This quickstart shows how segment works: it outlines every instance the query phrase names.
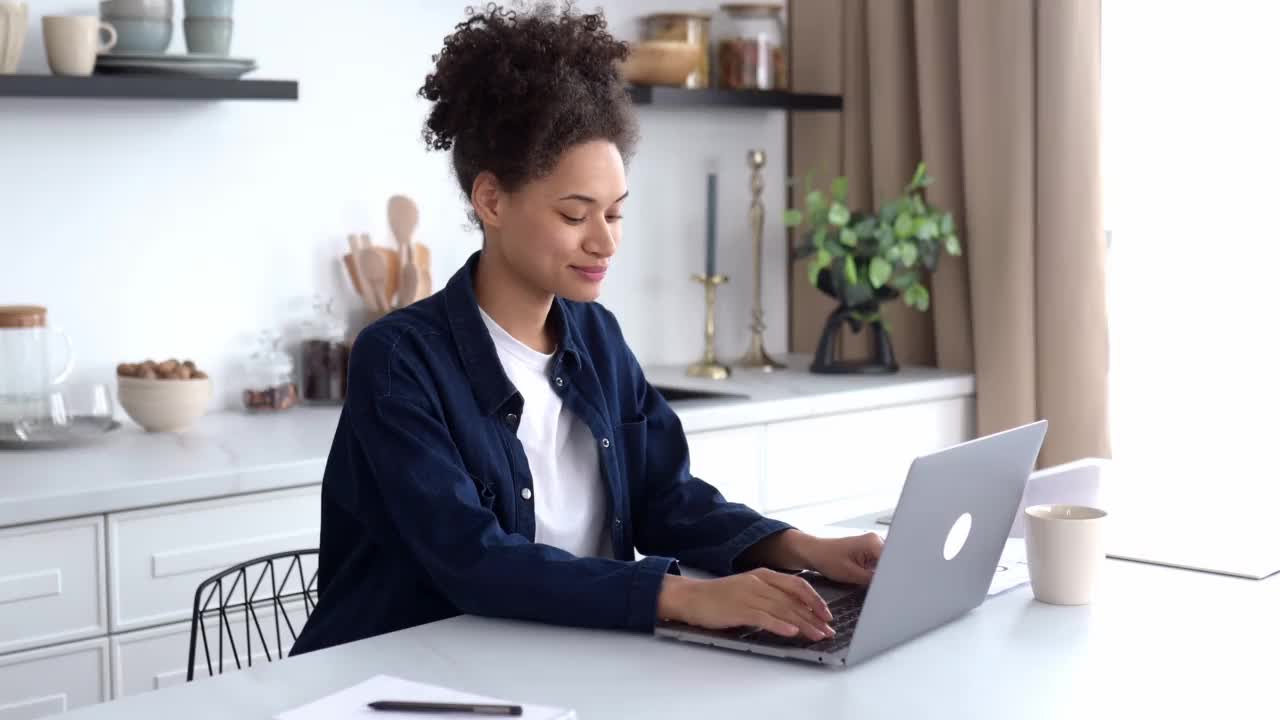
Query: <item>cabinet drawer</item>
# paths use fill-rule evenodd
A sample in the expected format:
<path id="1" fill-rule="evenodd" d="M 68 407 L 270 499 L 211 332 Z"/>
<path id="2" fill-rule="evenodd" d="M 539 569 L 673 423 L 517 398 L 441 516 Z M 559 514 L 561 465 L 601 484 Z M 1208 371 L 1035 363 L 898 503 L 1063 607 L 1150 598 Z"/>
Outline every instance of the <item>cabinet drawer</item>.
<path id="1" fill-rule="evenodd" d="M 190 639 L 190 622 L 175 624 L 118 634 L 111 637 L 112 698 L 116 699 L 185 683 Z M 270 660 L 255 629 L 250 625 L 252 641 L 252 660 L 255 665 L 278 660 L 280 655 L 276 645 L 275 626 L 269 605 L 258 609 L 258 619 L 270 650 Z M 244 613 L 228 613 L 227 627 L 234 631 L 238 650 L 243 653 L 243 640 L 245 632 Z M 302 603 L 294 602 L 285 606 L 294 632 L 300 632 L 307 618 Z M 206 620 L 210 657 L 216 672 L 218 666 L 216 616 Z M 203 644 L 198 644 L 194 682 L 209 677 L 208 664 L 205 659 Z M 294 640 L 282 619 L 280 626 L 280 643 L 286 660 Z M 223 672 L 234 672 L 236 666 L 229 644 L 223 644 Z M 241 663 L 246 660 L 241 653 Z"/>
<path id="2" fill-rule="evenodd" d="M 153 626 L 190 618 L 195 589 L 204 579 L 231 566 L 270 553 L 319 545 L 320 486 L 296 489 L 115 514 L 108 517 L 107 533 L 110 550 L 111 628 L 113 632 Z M 315 563 L 312 559 L 306 568 L 309 573 Z"/>
<path id="3" fill-rule="evenodd" d="M 108 684 L 107 638 L 0 656 L 0 720 L 31 720 L 68 711 L 75 708 L 105 701 Z"/>
<path id="4" fill-rule="evenodd" d="M 766 479 L 763 496 L 763 510 L 774 511 L 857 496 L 880 495 L 895 497 L 900 490 L 911 462 L 918 456 L 970 439 L 974 430 L 972 398 L 964 397 L 770 424 L 766 426 Z"/>
<path id="5" fill-rule="evenodd" d="M 95 517 L 69 521 L 37 524 L 0 530 L 0 653 L 106 634 L 105 567 L 102 517 Z"/>
<path id="6" fill-rule="evenodd" d="M 727 500 L 744 504 L 758 509 L 761 496 L 761 485 L 764 469 L 764 426 L 754 426 L 723 430 L 693 433 L 687 436 L 690 455 L 690 467 L 693 475 L 715 486 Z"/>

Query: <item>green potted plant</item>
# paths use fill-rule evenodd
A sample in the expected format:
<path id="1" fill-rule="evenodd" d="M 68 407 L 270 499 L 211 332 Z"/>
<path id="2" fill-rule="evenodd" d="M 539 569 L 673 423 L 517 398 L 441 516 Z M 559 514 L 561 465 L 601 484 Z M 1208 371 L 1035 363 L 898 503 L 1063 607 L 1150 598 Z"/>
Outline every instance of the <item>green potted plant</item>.
<path id="1" fill-rule="evenodd" d="M 942 212 L 925 202 L 922 191 L 932 182 L 922 161 L 901 195 L 883 204 L 876 213 L 851 210 L 847 203 L 847 177 L 834 178 L 829 194 L 811 187 L 811 174 L 805 178 L 804 209 L 787 209 L 784 214 L 784 225 L 800 229 L 793 259 L 808 261 L 808 279 L 815 288 L 836 300 L 839 305 L 828 315 L 810 371 L 817 373 L 892 373 L 898 370 L 886 324 L 881 315 L 881 306 L 900 298 L 909 306 L 925 312 L 930 305 L 930 294 L 924 280 L 936 270 L 942 252 L 960 256 L 962 249 L 951 212 Z M 846 322 L 856 335 L 865 325 L 873 335 L 873 360 L 863 363 L 836 360 L 834 339 Z"/>

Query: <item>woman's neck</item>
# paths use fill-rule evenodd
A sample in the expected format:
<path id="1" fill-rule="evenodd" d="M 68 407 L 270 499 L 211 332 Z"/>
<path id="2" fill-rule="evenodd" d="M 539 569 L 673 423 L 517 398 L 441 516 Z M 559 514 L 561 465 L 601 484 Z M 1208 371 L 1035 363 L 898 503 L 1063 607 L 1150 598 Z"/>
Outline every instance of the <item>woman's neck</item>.
<path id="1" fill-rule="evenodd" d="M 481 254 L 474 280 L 476 298 L 481 309 L 510 335 L 523 344 L 541 353 L 550 353 L 555 349 L 556 339 L 547 321 L 554 295 L 532 288 L 508 268 L 496 251 L 486 251 Z"/>

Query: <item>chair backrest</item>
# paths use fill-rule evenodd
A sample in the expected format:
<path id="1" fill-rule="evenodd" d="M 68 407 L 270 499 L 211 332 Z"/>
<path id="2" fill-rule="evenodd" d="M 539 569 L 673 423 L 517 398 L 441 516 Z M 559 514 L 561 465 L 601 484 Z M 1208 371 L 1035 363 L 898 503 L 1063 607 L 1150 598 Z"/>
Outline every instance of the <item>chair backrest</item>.
<path id="1" fill-rule="evenodd" d="M 316 571 L 317 549 L 301 549 L 259 557 L 224 570 L 202 582 L 195 591 L 191 624 L 187 673 L 187 682 L 194 679 L 198 660 L 204 660 L 210 677 L 228 670 L 252 666 L 255 659 L 271 661 L 285 656 L 316 604 Z"/>

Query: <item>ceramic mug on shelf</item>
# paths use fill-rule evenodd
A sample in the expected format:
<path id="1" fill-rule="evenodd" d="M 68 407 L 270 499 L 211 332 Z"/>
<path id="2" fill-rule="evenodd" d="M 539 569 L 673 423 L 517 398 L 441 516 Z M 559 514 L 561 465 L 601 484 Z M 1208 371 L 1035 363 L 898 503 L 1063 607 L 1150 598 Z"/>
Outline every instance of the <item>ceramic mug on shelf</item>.
<path id="1" fill-rule="evenodd" d="M 0 2 L 0 74 L 11 74 L 15 72 L 20 58 L 24 43 L 28 17 L 27 3 L 4 0 Z"/>
<path id="2" fill-rule="evenodd" d="M 87 76 L 92 74 L 98 53 L 107 51 L 114 47 L 117 41 L 116 29 L 109 23 L 103 22 L 96 16 L 44 16 L 42 20 L 44 40 L 49 66 L 56 75 Z"/>
<path id="3" fill-rule="evenodd" d="M 74 365 L 73 349 L 68 337 L 61 329 L 46 327 L 46 309 L 39 306 L 0 306 L 0 422 L 12 422 L 31 415 L 33 407 L 42 402 L 52 387 L 61 384 L 70 374 Z"/>

